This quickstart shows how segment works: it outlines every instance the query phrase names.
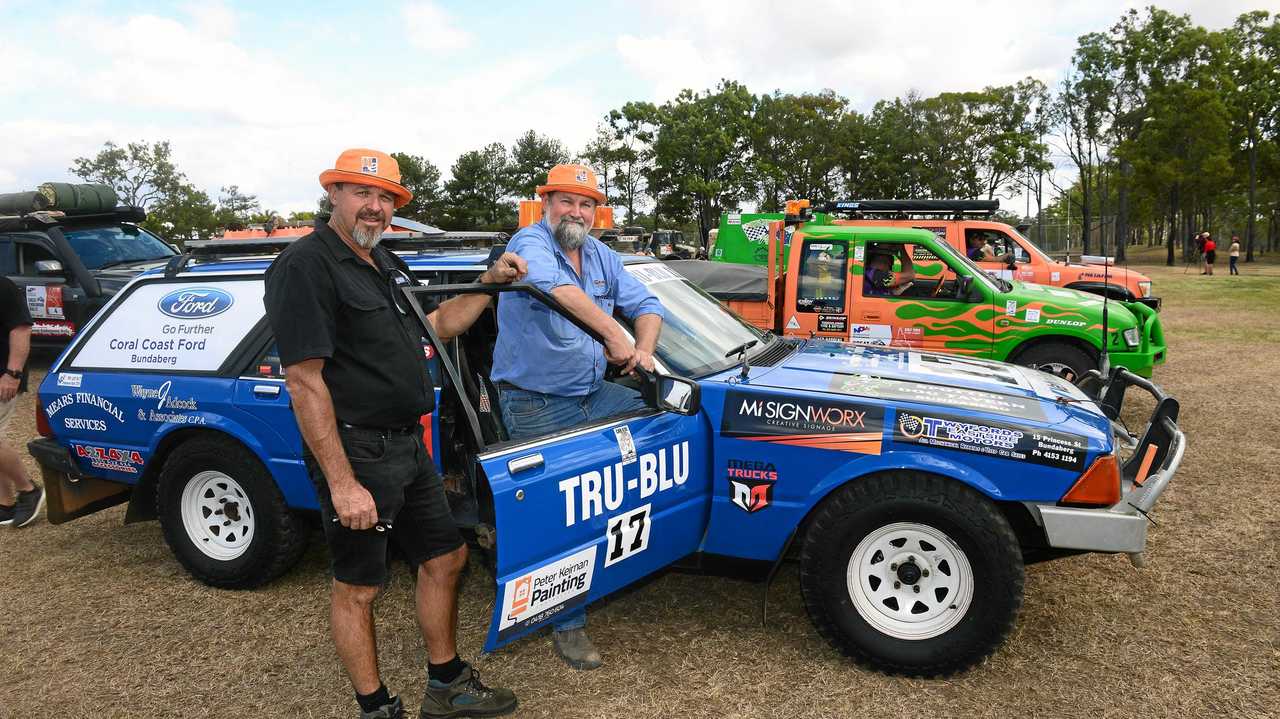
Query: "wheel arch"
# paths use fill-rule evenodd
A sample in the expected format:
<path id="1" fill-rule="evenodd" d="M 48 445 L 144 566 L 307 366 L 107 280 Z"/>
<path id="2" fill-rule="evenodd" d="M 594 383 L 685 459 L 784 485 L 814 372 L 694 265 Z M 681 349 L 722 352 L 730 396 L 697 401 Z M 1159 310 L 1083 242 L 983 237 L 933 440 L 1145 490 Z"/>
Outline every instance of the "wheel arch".
<path id="1" fill-rule="evenodd" d="M 260 454 L 261 446 L 253 447 L 225 428 L 213 426 L 179 427 L 158 436 L 146 466 L 133 491 L 126 513 L 125 524 L 158 519 L 156 503 L 159 479 L 165 463 L 176 448 L 192 440 L 205 437 L 235 442 L 250 452 L 270 474 L 270 462 Z"/>
<path id="2" fill-rule="evenodd" d="M 997 506 L 1004 512 L 1003 505 L 1012 504 L 1021 507 L 1020 503 L 1003 498 L 997 485 L 978 472 L 964 465 L 934 456 L 911 452 L 888 455 L 893 459 L 882 462 L 855 475 L 846 475 L 842 478 L 831 477 L 814 487 L 802 517 L 796 525 L 796 539 L 802 539 L 808 531 L 813 518 L 824 503 L 842 488 L 853 483 L 897 472 L 914 472 L 932 476 L 969 487 Z M 1018 532 L 1020 542 L 1023 536 Z"/>
<path id="3" fill-rule="evenodd" d="M 1100 349 L 1093 342 L 1074 335 L 1066 334 L 1055 334 L 1029 338 L 1015 346 L 1008 355 L 1008 362 L 1018 364 L 1021 356 L 1032 349 L 1049 344 L 1065 344 L 1079 349 L 1096 362 L 1100 357 Z"/>

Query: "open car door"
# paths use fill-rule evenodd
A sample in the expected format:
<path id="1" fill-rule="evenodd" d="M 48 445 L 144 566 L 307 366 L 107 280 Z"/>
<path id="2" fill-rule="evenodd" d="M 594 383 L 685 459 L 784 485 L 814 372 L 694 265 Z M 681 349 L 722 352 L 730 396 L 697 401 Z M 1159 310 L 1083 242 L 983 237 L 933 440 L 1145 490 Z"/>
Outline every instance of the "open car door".
<path id="1" fill-rule="evenodd" d="M 525 441 L 484 442 L 471 401 L 462 402 L 465 422 L 471 425 L 480 450 L 474 458 L 489 486 L 496 537 L 496 602 L 484 650 L 492 651 L 575 609 L 607 595 L 665 567 L 700 548 L 710 507 L 709 445 L 705 424 L 699 415 L 699 390 L 693 381 L 644 372 L 641 391 L 651 409 L 584 425 Z M 404 288 L 436 348 L 441 344 L 423 314 L 416 296 L 518 291 L 530 293 L 592 336 L 596 333 L 565 311 L 555 299 L 528 284 L 467 285 Z M 448 352 L 438 352 L 456 388 L 462 386 Z"/>

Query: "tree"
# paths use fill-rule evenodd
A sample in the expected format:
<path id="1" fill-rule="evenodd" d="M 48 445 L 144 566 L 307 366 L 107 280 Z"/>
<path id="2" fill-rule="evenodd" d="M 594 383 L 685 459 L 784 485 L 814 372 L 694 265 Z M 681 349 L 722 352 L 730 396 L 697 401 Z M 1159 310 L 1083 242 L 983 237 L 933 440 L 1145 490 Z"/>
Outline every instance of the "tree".
<path id="1" fill-rule="evenodd" d="M 221 187 L 218 203 L 218 217 L 220 224 L 229 227 L 240 227 L 250 222 L 254 214 L 261 210 L 260 205 L 255 195 L 242 193 L 237 185 L 230 185 Z"/>
<path id="2" fill-rule="evenodd" d="M 518 138 L 512 149 L 511 158 L 507 170 L 507 180 L 505 188 L 509 194 L 524 199 L 529 199 L 535 196 L 536 187 L 545 183 L 549 170 L 556 165 L 569 162 L 570 156 L 568 150 L 559 140 L 538 134 L 532 130 L 528 130 Z"/>
<path id="3" fill-rule="evenodd" d="M 639 215 L 637 209 L 648 187 L 646 179 L 652 171 L 653 155 L 653 143 L 658 129 L 658 108 L 649 102 L 628 102 L 621 108 L 608 113 L 606 120 L 613 134 L 613 145 L 612 156 L 615 162 L 615 183 L 620 204 L 626 208 L 628 222 Z"/>
<path id="4" fill-rule="evenodd" d="M 413 199 L 396 211 L 397 215 L 425 222 L 434 221 L 442 212 L 444 203 L 440 170 L 431 162 L 420 156 L 403 153 L 390 153 L 398 163 L 401 175 L 401 182 L 413 195 Z"/>
<path id="5" fill-rule="evenodd" d="M 751 153 L 752 184 L 760 190 L 761 209 L 765 211 L 780 211 L 787 199 L 832 199 L 841 157 L 835 145 L 848 107 L 846 100 L 829 90 L 818 94 L 784 95 L 778 92 L 758 98 L 749 134 Z"/>
<path id="6" fill-rule="evenodd" d="M 144 226 L 174 242 L 182 243 L 191 239 L 209 239 L 218 225 L 216 209 L 207 194 L 186 183 L 181 183 L 153 203 Z"/>
<path id="7" fill-rule="evenodd" d="M 698 93 L 685 89 L 673 100 L 663 105 L 657 114 L 658 128 L 653 144 L 654 162 L 648 178 L 649 188 L 660 188 L 655 193 L 658 213 L 675 215 L 695 214 L 701 239 L 718 224 L 719 214 L 727 207 L 736 207 L 740 200 L 751 195 L 752 179 L 742 158 L 748 154 L 750 125 L 755 103 L 755 97 L 741 84 L 724 79 L 713 92 Z"/>
<path id="8" fill-rule="evenodd" d="M 1228 34 L 1228 40 L 1234 51 L 1229 60 L 1234 90 L 1230 95 L 1231 110 L 1237 135 L 1243 135 L 1243 155 L 1248 168 L 1247 196 L 1248 200 L 1245 262 L 1253 262 L 1257 214 L 1258 150 L 1260 130 L 1265 123 L 1275 124 L 1275 115 L 1280 112 L 1280 15 L 1272 20 L 1266 11 L 1254 11 L 1240 16 Z"/>
<path id="9" fill-rule="evenodd" d="M 507 189 L 510 176 L 508 157 L 504 146 L 500 143 L 491 143 L 484 148 L 463 153 L 451 168 L 451 179 L 444 185 L 447 201 L 446 219 L 451 229 L 474 229 L 482 227 L 497 229 L 514 223 L 514 205 L 508 201 Z"/>
<path id="10" fill-rule="evenodd" d="M 87 181 L 105 184 L 112 186 L 125 204 L 146 209 L 154 202 L 168 194 L 173 194 L 185 179 L 171 161 L 170 145 L 168 141 L 157 142 L 153 145 L 145 142 L 130 143 L 122 148 L 109 140 L 94 158 L 83 157 L 75 158 L 70 172 Z"/>

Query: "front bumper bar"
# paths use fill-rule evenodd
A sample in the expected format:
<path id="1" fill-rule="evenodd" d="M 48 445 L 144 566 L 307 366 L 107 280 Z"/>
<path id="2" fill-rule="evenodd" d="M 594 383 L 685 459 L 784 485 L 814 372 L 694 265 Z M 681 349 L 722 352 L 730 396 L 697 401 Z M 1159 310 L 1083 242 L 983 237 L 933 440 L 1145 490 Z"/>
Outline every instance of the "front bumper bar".
<path id="1" fill-rule="evenodd" d="M 1140 567 L 1147 536 L 1148 514 L 1154 507 L 1182 462 L 1186 448 L 1186 437 L 1177 425 L 1178 403 L 1150 381 L 1118 366 L 1098 393 L 1099 404 L 1107 416 L 1114 421 L 1119 416 L 1126 389 L 1133 385 L 1145 390 L 1156 398 L 1157 405 L 1132 456 L 1121 469 L 1122 497 L 1118 503 L 1107 508 L 1088 509 L 1027 502 L 1028 507 L 1041 522 L 1049 546 L 1062 549 L 1129 554 L 1135 565 Z M 1101 383 L 1101 376 L 1094 372 L 1092 377 L 1082 382 L 1082 387 Z"/>

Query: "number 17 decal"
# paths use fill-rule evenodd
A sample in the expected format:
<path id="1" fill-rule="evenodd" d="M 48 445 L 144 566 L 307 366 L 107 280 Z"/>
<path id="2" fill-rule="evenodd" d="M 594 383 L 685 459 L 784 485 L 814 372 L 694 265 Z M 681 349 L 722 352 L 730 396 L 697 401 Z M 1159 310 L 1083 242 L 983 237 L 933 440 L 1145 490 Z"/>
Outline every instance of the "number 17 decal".
<path id="1" fill-rule="evenodd" d="M 606 567 L 623 560 L 647 548 L 651 523 L 650 518 L 651 504 L 646 504 L 636 509 L 616 516 L 609 519 L 606 533 L 607 549 L 604 565 Z"/>

